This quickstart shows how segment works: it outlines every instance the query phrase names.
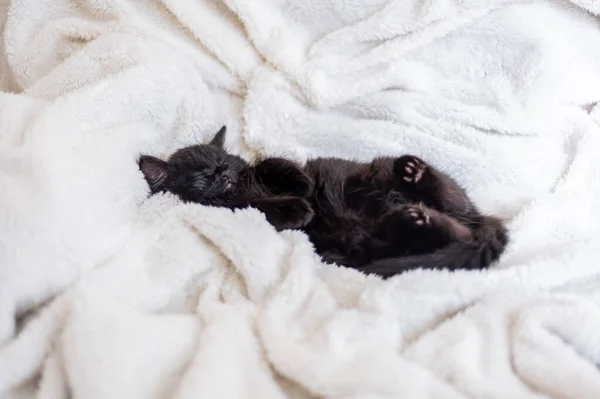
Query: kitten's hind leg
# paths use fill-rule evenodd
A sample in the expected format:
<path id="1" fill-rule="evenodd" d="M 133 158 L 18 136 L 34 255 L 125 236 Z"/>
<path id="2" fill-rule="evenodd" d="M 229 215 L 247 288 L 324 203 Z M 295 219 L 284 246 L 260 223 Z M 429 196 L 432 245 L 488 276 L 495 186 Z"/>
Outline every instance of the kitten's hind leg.
<path id="1" fill-rule="evenodd" d="M 447 213 L 454 216 L 464 216 L 466 217 L 478 215 L 477 211 L 465 192 L 454 180 L 442 172 L 429 165 L 425 161 L 415 156 L 407 155 L 396 159 L 394 165 L 395 185 L 398 190 L 409 197 L 439 211 Z"/>
<path id="2" fill-rule="evenodd" d="M 389 256 L 398 256 L 403 251 L 411 253 L 424 253 L 440 248 L 454 241 L 468 240 L 472 239 L 472 231 L 452 217 L 421 204 L 413 204 L 396 207 L 381 218 L 378 228 L 378 235 L 384 237 L 391 251 L 398 253 Z"/>
<path id="3" fill-rule="evenodd" d="M 257 209 L 264 213 L 268 221 L 279 231 L 287 229 L 299 229 L 304 227 L 313 219 L 314 212 L 309 202 L 304 199 L 296 197 L 283 196 L 264 198 L 249 201 L 248 205 Z"/>
<path id="4" fill-rule="evenodd" d="M 462 269 L 473 270 L 484 269 L 501 256 L 508 242 L 507 230 L 498 218 L 484 217 L 480 227 L 473 230 L 471 239 L 454 241 L 443 247 L 426 253 L 394 256 L 375 260 L 369 264 L 362 266 L 358 269 L 367 274 L 376 274 L 386 278 L 412 269 L 444 269 L 453 270 Z"/>
<path id="5" fill-rule="evenodd" d="M 273 195 L 279 195 L 304 197 L 308 196 L 312 192 L 314 184 L 311 178 L 304 172 L 302 167 L 291 161 L 281 158 L 267 158 L 257 163 L 252 169 L 254 178 L 268 189 Z"/>

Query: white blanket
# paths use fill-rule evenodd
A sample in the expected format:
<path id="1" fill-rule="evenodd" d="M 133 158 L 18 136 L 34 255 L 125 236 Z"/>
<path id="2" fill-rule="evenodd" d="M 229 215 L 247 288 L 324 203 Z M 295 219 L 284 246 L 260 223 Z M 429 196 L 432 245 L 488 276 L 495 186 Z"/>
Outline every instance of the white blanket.
<path id="1" fill-rule="evenodd" d="M 1 7 L 0 112 L 0 397 L 47 398 L 442 398 L 600 398 L 600 198 L 600 25 L 599 1 L 413 0 L 4 0 Z M 413 271 L 386 281 L 320 262 L 304 234 L 295 231 L 275 232 L 256 209 L 237 211 L 182 204 L 170 195 L 151 196 L 136 163 L 140 153 L 164 156 L 184 145 L 208 140 L 224 123 L 229 127 L 228 147 L 250 159 L 258 154 L 283 155 L 299 160 L 325 155 L 367 160 L 376 155 L 415 153 L 454 176 L 484 211 L 507 218 L 512 243 L 497 266 L 482 272 Z"/>

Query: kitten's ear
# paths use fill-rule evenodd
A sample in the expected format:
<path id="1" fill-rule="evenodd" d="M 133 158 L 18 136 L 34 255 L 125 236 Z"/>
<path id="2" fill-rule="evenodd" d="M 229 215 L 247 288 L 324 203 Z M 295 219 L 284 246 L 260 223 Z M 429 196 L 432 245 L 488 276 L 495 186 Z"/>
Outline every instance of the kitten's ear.
<path id="1" fill-rule="evenodd" d="M 221 149 L 223 149 L 225 141 L 226 127 L 227 126 L 223 126 L 216 134 L 210 143 L 210 144 L 215 146 Z"/>
<path id="2" fill-rule="evenodd" d="M 169 176 L 170 166 L 167 162 L 151 156 L 141 156 L 139 162 L 139 166 L 153 194 L 161 190 L 163 185 Z"/>

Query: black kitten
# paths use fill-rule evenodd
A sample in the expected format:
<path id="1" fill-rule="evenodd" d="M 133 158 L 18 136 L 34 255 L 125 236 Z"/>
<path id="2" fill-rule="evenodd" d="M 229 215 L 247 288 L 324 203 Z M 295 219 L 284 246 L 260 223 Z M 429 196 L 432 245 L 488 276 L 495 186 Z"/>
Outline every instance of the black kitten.
<path id="1" fill-rule="evenodd" d="M 167 162 L 148 156 L 141 156 L 140 167 L 153 192 L 162 191 L 172 192 L 185 201 L 232 208 L 255 207 L 265 213 L 267 218 L 278 230 L 294 228 L 305 231 L 323 260 L 387 277 L 413 268 L 483 268 L 498 258 L 507 244 L 506 230 L 498 219 L 480 214 L 461 188 L 453 180 L 416 157 L 379 158 L 370 163 L 361 163 L 332 158 L 311 160 L 303 167 L 282 158 L 268 158 L 251 165 L 240 158 L 229 154 L 223 148 L 225 128 L 221 128 L 210 144 L 187 147 L 176 152 Z"/>
<path id="2" fill-rule="evenodd" d="M 175 194 L 184 201 L 207 205 L 228 207 L 232 209 L 250 207 L 255 207 L 265 214 L 268 221 L 279 230 L 302 228 L 313 218 L 313 211 L 307 199 L 312 189 L 312 182 L 294 163 L 281 159 L 272 158 L 252 166 L 241 158 L 226 152 L 224 146 L 226 128 L 224 126 L 209 144 L 192 146 L 178 150 L 166 161 L 150 156 L 140 156 L 139 165 L 150 187 L 153 194 L 161 191 Z"/>

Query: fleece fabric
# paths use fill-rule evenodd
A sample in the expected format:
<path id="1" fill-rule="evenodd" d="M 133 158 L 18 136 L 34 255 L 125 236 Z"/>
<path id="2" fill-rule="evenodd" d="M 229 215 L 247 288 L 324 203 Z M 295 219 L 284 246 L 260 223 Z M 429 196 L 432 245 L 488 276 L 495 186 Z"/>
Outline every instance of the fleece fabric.
<path id="1" fill-rule="evenodd" d="M 153 0 L 2 0 L 0 12 L 0 398 L 168 398 L 457 398 L 600 398 L 600 209 L 600 2 L 593 0 Z M 148 188 L 136 164 L 140 153 L 165 157 L 181 146 L 208 141 L 223 124 L 228 126 L 227 147 L 250 160 L 258 156 L 279 155 L 300 161 L 325 155 L 365 161 L 377 155 L 416 154 L 455 177 L 482 210 L 506 219 L 511 243 L 498 263 L 486 271 L 414 271 L 386 280 L 321 262 L 303 232 L 276 232 L 256 209 L 235 211 L 182 203 L 170 195 L 148 196 Z"/>

